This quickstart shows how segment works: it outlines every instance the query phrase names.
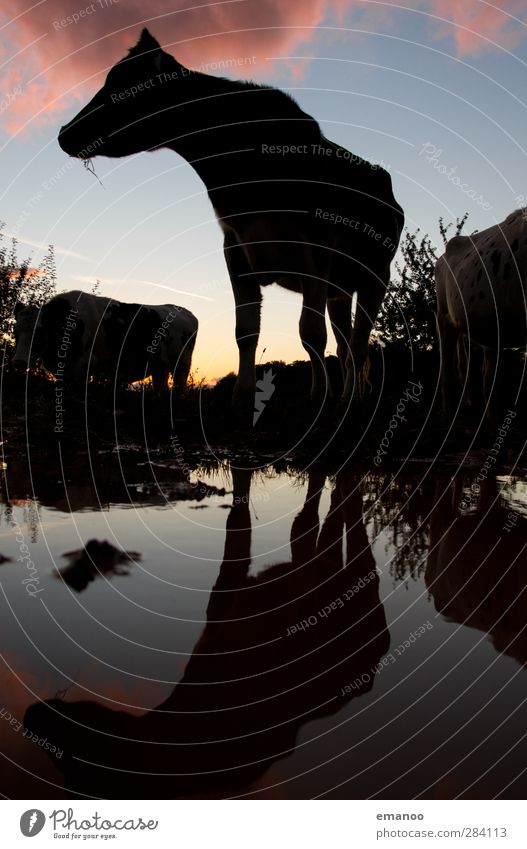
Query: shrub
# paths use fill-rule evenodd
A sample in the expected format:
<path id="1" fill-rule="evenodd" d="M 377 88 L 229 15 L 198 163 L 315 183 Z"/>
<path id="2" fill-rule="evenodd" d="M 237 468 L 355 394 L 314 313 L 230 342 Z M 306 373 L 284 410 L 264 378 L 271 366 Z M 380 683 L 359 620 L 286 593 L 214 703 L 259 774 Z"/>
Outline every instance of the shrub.
<path id="1" fill-rule="evenodd" d="M 0 223 L 0 337 L 4 345 L 11 345 L 13 341 L 14 312 L 15 304 L 19 301 L 32 306 L 41 306 L 51 298 L 56 292 L 56 273 L 54 252 L 53 245 L 49 246 L 48 251 L 37 268 L 30 265 L 31 258 L 20 261 L 17 254 L 17 240 L 13 238 L 10 245 L 6 244 L 5 237 L 3 232 L 4 224 Z"/>
<path id="2" fill-rule="evenodd" d="M 436 335 L 436 305 L 434 275 L 434 269 L 439 256 L 430 236 L 417 229 L 415 232 L 405 231 L 401 246 L 402 262 L 396 262 L 396 273 L 384 301 L 375 326 L 375 331 L 382 344 L 421 351 L 427 351 L 435 347 Z M 449 230 L 454 227 L 453 235 L 460 235 L 468 217 L 468 212 L 463 217 L 445 226 L 443 219 L 439 218 L 439 229 L 444 247 L 450 237 Z"/>

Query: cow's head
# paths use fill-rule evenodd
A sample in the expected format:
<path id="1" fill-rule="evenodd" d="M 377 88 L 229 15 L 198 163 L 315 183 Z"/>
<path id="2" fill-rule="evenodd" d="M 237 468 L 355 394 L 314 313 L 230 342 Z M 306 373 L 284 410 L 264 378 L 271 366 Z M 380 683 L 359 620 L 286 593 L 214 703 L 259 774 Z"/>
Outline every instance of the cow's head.
<path id="1" fill-rule="evenodd" d="M 32 361 L 41 356 L 45 343 L 44 332 L 39 320 L 40 311 L 38 307 L 29 306 L 17 302 L 14 312 L 16 321 L 14 329 L 15 341 L 15 350 L 12 361 L 12 365 L 16 370 L 23 371 L 28 369 Z"/>
<path id="2" fill-rule="evenodd" d="M 175 58 L 163 51 L 154 37 L 145 28 L 136 46 L 109 71 L 104 85 L 88 104 L 67 124 L 61 128 L 58 139 L 62 149 L 71 156 L 85 160 L 100 155 L 111 157 L 119 157 L 164 146 L 170 139 L 170 120 L 167 121 L 167 109 L 177 107 L 178 102 L 188 99 L 193 74 L 178 63 Z"/>

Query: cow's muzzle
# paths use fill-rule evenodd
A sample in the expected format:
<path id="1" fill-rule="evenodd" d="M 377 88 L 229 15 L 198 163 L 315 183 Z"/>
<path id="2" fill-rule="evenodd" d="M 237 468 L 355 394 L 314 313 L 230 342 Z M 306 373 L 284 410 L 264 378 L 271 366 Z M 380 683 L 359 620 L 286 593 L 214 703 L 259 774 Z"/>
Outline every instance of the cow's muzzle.
<path id="1" fill-rule="evenodd" d="M 70 156 L 77 158 L 83 158 L 79 155 L 77 134 L 71 125 L 63 125 L 59 131 L 58 140 L 60 146 L 63 151 Z"/>

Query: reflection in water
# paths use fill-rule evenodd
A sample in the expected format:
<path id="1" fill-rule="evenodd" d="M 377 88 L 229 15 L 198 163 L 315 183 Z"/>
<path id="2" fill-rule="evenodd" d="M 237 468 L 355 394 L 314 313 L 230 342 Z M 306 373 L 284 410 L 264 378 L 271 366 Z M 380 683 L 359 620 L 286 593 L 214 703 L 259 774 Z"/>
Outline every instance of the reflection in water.
<path id="1" fill-rule="evenodd" d="M 419 578 L 424 568 L 425 557 L 428 546 L 428 519 L 434 496 L 434 479 L 432 475 L 407 474 L 394 477 L 390 474 L 366 474 L 363 479 L 364 509 L 368 519 L 372 524 L 373 538 L 383 537 L 394 550 L 389 565 L 390 572 L 397 581 Z"/>
<path id="2" fill-rule="evenodd" d="M 430 547 L 425 576 L 425 582 L 433 597 L 436 609 L 450 620 L 488 633 L 496 650 L 510 655 L 523 665 L 527 664 L 527 619 L 526 615 L 527 587 L 526 553 L 527 543 L 527 519 L 518 512 L 502 506 L 494 477 L 483 482 L 479 492 L 472 487 L 464 493 L 462 473 L 458 473 L 451 487 L 443 481 L 437 481 L 435 500 L 430 523 Z"/>
<path id="3" fill-rule="evenodd" d="M 116 452 L 93 458 L 77 457 L 61 458 L 61 465 L 50 474 L 50 464 L 28 464 L 11 461 L 0 477 L 0 499 L 1 511 L 9 522 L 13 506 L 23 506 L 25 514 L 24 520 L 30 531 L 31 541 L 36 541 L 39 522 L 36 497 L 40 506 L 67 513 L 89 510 L 107 510 L 111 505 L 136 506 L 145 505 L 162 507 L 173 501 L 200 501 L 215 496 L 226 496 L 225 488 L 218 488 L 199 480 L 191 480 L 191 470 L 189 466 L 179 466 L 175 463 L 136 462 Z"/>
<path id="4" fill-rule="evenodd" d="M 98 576 L 125 575 L 129 574 L 130 568 L 141 556 L 138 552 L 130 551 L 123 551 L 116 548 L 109 542 L 93 539 L 88 541 L 83 549 L 67 552 L 62 555 L 70 561 L 67 566 L 60 569 L 57 576 L 66 582 L 70 587 L 78 592 L 82 591 Z"/>
<path id="5" fill-rule="evenodd" d="M 65 754 L 56 764 L 64 773 L 66 787 L 70 792 L 111 798 L 162 797 L 208 794 L 227 795 L 242 792 L 274 762 L 292 753 L 300 728 L 309 721 L 335 713 L 358 693 L 349 684 L 366 673 L 371 682 L 361 693 L 375 685 L 371 671 L 390 645 L 384 610 L 379 598 L 379 580 L 364 526 L 358 480 L 350 473 L 342 472 L 337 476 L 327 517 L 319 527 L 319 503 L 327 475 L 312 470 L 305 501 L 291 528 L 291 560 L 273 565 L 254 577 L 248 574 L 251 562 L 250 471 L 233 469 L 234 495 L 232 508 L 228 516 L 223 560 L 209 601 L 206 624 L 181 678 L 168 699 L 140 718 L 88 701 L 69 703 L 57 698 L 30 706 L 25 715 L 26 725 L 54 742 Z"/>
<path id="6" fill-rule="evenodd" d="M 270 795 L 309 798 L 323 794 L 336 798 L 524 797 L 525 789 L 523 726 L 526 605 L 525 601 L 526 483 L 498 477 L 499 500 L 494 481 L 484 484 L 478 496 L 473 484 L 482 477 L 475 462 L 450 485 L 431 469 L 377 474 L 357 467 L 329 479 L 321 472 L 299 473 L 284 461 L 255 474 L 235 470 L 233 506 L 226 517 L 222 485 L 231 486 L 225 468 L 198 466 L 189 476 L 206 480 L 212 497 L 166 501 L 157 486 L 158 467 L 129 458 L 125 468 L 117 457 L 105 489 L 104 466 L 94 472 L 98 502 L 78 483 L 78 501 L 64 499 L 72 476 L 64 464 L 66 487 L 55 469 L 35 477 L 34 493 L 25 476 L 13 474 L 5 493 L 0 551 L 12 559 L 1 566 L 0 706 L 30 729 L 65 753 L 55 759 L 1 721 L 0 748 L 5 760 L 7 793 L 18 798 L 61 798 L 68 792 L 101 797 Z M 20 557 L 22 537 L 38 573 L 40 603 L 29 597 L 22 582 L 28 568 Z M 123 548 L 142 551 L 141 563 L 122 583 L 110 579 L 128 563 Z M 82 594 L 71 592 L 56 576 L 55 554 L 71 552 L 65 571 Z M 168 490 L 195 486 L 173 469 L 162 469 Z M 96 512 L 60 513 L 55 504 L 92 503 Z M 130 487 L 133 497 L 119 496 L 118 472 Z M 93 580 L 92 560 L 105 580 Z M 191 508 L 208 504 L 215 508 L 198 513 Z M 290 553 L 277 553 L 290 537 Z M 40 502 L 27 501 L 42 487 Z M 426 625 L 422 638 L 410 638 Z"/>

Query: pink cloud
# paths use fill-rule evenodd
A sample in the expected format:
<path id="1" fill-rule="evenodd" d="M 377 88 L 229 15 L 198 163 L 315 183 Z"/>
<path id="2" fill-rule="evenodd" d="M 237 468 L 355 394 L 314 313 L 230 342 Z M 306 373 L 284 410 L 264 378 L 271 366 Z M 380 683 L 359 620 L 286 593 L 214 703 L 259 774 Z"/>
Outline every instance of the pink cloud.
<path id="1" fill-rule="evenodd" d="M 494 46 L 511 49 L 518 45 L 527 36 L 527 5 L 525 0 L 507 0 L 491 4 L 477 0 L 462 3 L 457 0 L 433 0 L 433 10 L 435 14 L 448 20 L 453 24 L 449 28 L 454 37 L 459 55 L 475 54 Z"/>
<path id="2" fill-rule="evenodd" d="M 291 55 L 317 38 L 316 28 L 325 23 L 336 25 L 364 20 L 367 15 L 380 27 L 396 27 L 401 13 L 388 5 L 369 5 L 356 0 L 231 0 L 196 7 L 188 0 L 154 0 L 146 6 L 142 0 L 77 0 L 47 0 L 36 5 L 30 0 L 3 0 L 3 46 L 0 50 L 2 70 L 0 116 L 7 130 L 12 133 L 51 122 L 57 123 L 94 92 L 101 83 L 108 68 L 136 42 L 142 27 L 146 25 L 168 51 L 185 64 L 193 67 L 228 59 L 246 59 L 239 76 L 265 80 L 274 70 L 266 57 Z M 525 0 L 509 0 L 497 8 L 476 0 L 417 0 L 416 8 L 444 18 L 451 23 L 443 24 L 432 19 L 433 36 L 454 38 L 459 54 L 476 53 L 489 47 L 488 37 L 501 46 L 512 47 L 524 36 L 525 28 L 505 14 L 525 14 Z M 292 63 L 289 70 L 295 78 L 305 72 L 308 62 Z"/>

